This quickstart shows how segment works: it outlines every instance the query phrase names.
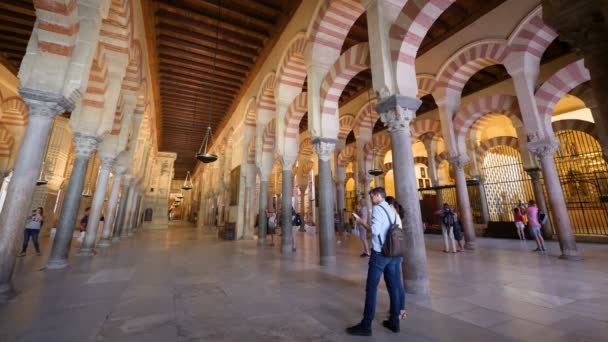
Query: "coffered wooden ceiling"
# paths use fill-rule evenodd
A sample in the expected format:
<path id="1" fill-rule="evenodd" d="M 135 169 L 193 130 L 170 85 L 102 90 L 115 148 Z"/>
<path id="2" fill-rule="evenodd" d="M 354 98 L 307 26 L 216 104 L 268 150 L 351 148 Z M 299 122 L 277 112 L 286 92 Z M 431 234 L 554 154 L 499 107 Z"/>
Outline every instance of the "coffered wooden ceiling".
<path id="1" fill-rule="evenodd" d="M 150 4 L 153 12 L 161 112 L 161 128 L 162 132 L 160 149 L 177 153 L 178 157 L 175 163 L 176 178 L 183 178 L 187 170 L 193 170 L 195 163 L 194 156 L 202 140 L 208 124 L 208 116 L 210 112 L 212 132 L 217 133 L 221 125 L 240 100 L 242 94 L 273 47 L 281 32 L 302 0 L 221 0 L 221 14 L 218 0 L 152 0 Z M 220 17 L 219 36 L 216 49 L 217 21 Z M 216 54 L 215 75 L 213 69 L 213 61 Z"/>

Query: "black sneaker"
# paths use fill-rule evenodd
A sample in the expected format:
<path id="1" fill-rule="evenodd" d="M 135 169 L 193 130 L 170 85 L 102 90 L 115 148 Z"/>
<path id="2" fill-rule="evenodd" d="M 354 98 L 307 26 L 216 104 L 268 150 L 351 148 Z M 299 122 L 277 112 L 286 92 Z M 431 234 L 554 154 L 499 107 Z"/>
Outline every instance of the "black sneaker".
<path id="1" fill-rule="evenodd" d="M 362 323 L 360 323 L 354 326 L 350 327 L 349 326 L 346 330 L 347 334 L 357 336 L 372 336 L 372 332 L 371 328 L 368 328 L 364 327 Z"/>
<path id="2" fill-rule="evenodd" d="M 384 320 L 382 323 L 383 326 L 388 329 L 395 333 L 401 332 L 400 331 L 400 327 L 398 323 L 396 324 L 391 323 L 389 320 Z"/>
<path id="3" fill-rule="evenodd" d="M 363 253 L 359 256 L 362 258 L 366 257 L 369 255 L 367 253 Z"/>
<path id="4" fill-rule="evenodd" d="M 543 251 L 539 248 L 534 249 L 536 250 L 532 250 L 535 252 Z"/>

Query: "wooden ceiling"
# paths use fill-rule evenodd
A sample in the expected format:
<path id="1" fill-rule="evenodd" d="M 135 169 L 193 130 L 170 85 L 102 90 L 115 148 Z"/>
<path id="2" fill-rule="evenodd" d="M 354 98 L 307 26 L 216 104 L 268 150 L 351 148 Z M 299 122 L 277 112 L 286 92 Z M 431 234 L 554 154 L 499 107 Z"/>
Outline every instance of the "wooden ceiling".
<path id="1" fill-rule="evenodd" d="M 10 71 L 16 75 L 26 50 L 36 18 L 32 0 L 11 0 L 9 1 L 0 1 L 0 63 L 7 66 Z"/>
<path id="2" fill-rule="evenodd" d="M 221 10 L 218 0 L 153 0 L 159 85 L 160 84 L 162 140 L 160 149 L 177 153 L 178 157 L 175 163 L 176 178 L 183 178 L 187 170 L 193 171 L 195 164 L 194 156 L 200 145 L 210 118 L 212 128 L 215 133 L 239 101 L 242 94 L 256 72 L 256 67 L 262 63 L 302 0 L 221 0 Z M 220 17 L 219 34 L 216 27 Z M 216 45 L 216 33 L 219 38 Z"/>

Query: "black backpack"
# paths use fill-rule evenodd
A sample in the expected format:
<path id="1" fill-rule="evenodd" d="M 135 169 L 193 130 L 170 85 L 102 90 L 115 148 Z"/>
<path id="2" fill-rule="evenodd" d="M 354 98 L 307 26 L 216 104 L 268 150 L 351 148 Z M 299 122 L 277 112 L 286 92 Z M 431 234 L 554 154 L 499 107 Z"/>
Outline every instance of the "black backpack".
<path id="1" fill-rule="evenodd" d="M 401 257 L 405 256 L 406 248 L 406 242 L 404 229 L 397 225 L 395 220 L 390 224 L 384 244 L 382 241 L 381 237 L 379 237 L 382 247 L 381 251 L 384 256 L 389 257 Z M 381 206 L 380 206 L 385 212 L 390 223 L 390 216 L 386 210 Z"/>

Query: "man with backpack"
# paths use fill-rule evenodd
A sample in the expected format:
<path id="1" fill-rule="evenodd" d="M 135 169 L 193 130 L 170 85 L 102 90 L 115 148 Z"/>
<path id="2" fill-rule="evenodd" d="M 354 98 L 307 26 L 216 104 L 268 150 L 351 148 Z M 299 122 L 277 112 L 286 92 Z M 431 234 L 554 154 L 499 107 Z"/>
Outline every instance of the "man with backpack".
<path id="1" fill-rule="evenodd" d="M 537 248 L 533 251 L 546 251 L 544 243 L 544 239 L 541 233 L 541 228 L 542 224 L 546 223 L 547 219 L 547 215 L 538 208 L 534 200 L 529 200 L 527 208 L 523 208 L 523 214 L 527 216 L 528 224 L 530 231 L 536 242 Z"/>
<path id="2" fill-rule="evenodd" d="M 397 221 L 395 212 L 390 207 L 385 200 L 386 196 L 386 191 L 382 187 L 378 187 L 371 190 L 369 194 L 374 205 L 372 212 L 371 226 L 361 220 L 357 219 L 357 224 L 366 229 L 371 230 L 372 240 L 371 254 L 368 265 L 368 270 L 366 284 L 366 292 L 364 312 L 362 321 L 357 325 L 347 328 L 346 332 L 351 335 L 364 336 L 372 336 L 372 331 L 371 326 L 375 313 L 377 290 L 381 276 L 385 273 L 386 284 L 390 299 L 390 319 L 382 322 L 383 326 L 396 333 L 400 330 L 399 324 L 400 304 L 399 298 L 400 274 L 394 271 L 399 267 L 390 267 L 400 262 L 401 258 L 396 256 L 386 256 L 383 252 L 383 245 L 386 241 L 389 233 Z M 388 248 L 384 248 L 385 253 Z"/>
<path id="3" fill-rule="evenodd" d="M 443 208 L 439 212 L 442 224 L 442 233 L 444 240 L 444 253 L 449 253 L 450 241 L 451 243 L 452 253 L 457 253 L 454 233 L 454 229 L 456 221 L 455 217 L 454 212 L 447 203 L 444 203 Z"/>

